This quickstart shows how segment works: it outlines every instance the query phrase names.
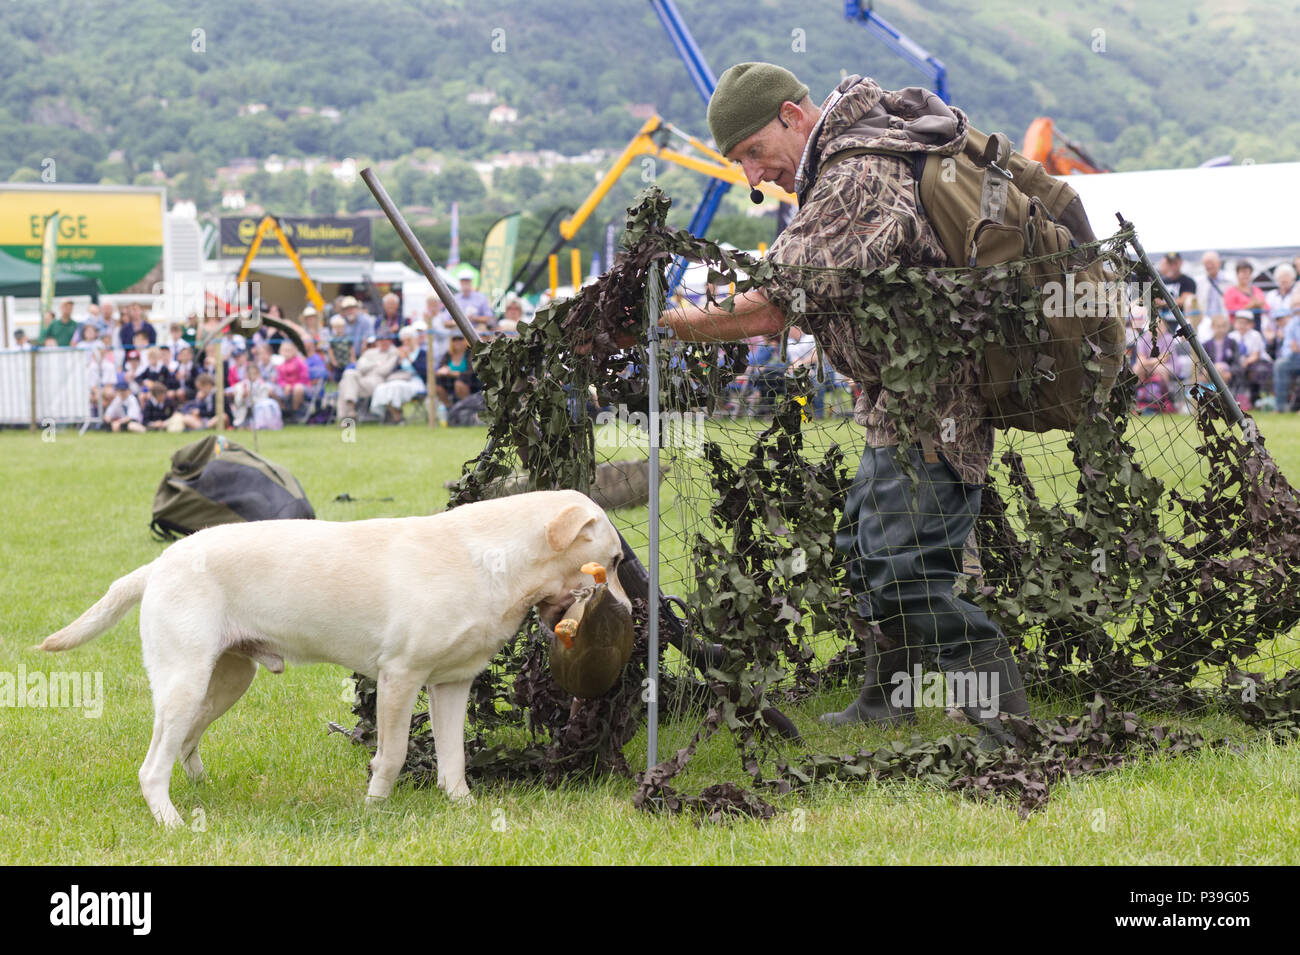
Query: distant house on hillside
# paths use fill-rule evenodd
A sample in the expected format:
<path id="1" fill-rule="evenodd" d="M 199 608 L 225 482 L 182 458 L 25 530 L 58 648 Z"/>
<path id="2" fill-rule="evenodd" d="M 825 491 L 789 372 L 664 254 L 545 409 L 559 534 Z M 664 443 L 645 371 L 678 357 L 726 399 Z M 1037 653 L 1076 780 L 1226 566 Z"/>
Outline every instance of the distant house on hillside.
<path id="1" fill-rule="evenodd" d="M 264 103 L 250 103 L 242 105 L 238 108 L 238 115 L 242 116 L 249 115 L 253 115 L 267 111 L 267 105 Z"/>
<path id="2" fill-rule="evenodd" d="M 499 104 L 489 112 L 488 117 L 490 122 L 502 124 L 512 124 L 517 122 L 518 116 L 517 110 L 504 104 Z"/>
<path id="3" fill-rule="evenodd" d="M 221 205 L 223 209 L 234 210 L 240 210 L 245 208 L 246 204 L 246 196 L 244 190 L 238 189 L 230 189 L 222 191 Z"/>
<path id="4" fill-rule="evenodd" d="M 339 110 L 333 107 L 323 107 L 318 110 L 318 115 L 325 119 L 335 123 L 339 122 L 341 115 Z"/>
<path id="5" fill-rule="evenodd" d="M 473 105 L 487 105 L 493 102 L 496 98 L 496 91 L 484 89 L 473 91 L 466 95 L 466 102 Z"/>
<path id="6" fill-rule="evenodd" d="M 330 164 L 330 171 L 335 178 L 341 182 L 346 183 L 352 183 L 359 177 L 355 160 L 350 157 L 339 162 Z"/>

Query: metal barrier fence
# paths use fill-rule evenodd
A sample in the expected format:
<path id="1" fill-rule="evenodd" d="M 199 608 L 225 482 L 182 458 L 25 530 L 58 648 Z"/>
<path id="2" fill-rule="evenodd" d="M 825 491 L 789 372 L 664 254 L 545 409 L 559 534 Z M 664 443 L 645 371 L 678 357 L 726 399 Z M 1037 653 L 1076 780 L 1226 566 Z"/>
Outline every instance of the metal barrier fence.
<path id="1" fill-rule="evenodd" d="M 84 423 L 90 416 L 89 392 L 90 387 L 89 353 L 83 348 L 70 348 L 0 349 L 0 425 L 28 425 L 34 428 L 52 424 Z"/>

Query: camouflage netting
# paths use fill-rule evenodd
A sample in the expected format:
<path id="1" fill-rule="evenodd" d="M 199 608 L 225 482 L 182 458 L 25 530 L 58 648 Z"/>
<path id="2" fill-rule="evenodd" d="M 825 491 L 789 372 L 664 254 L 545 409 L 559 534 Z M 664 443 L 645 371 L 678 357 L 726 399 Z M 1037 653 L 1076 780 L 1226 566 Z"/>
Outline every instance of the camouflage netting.
<path id="1" fill-rule="evenodd" d="M 982 570 L 961 585 L 1007 634 L 1037 713 L 1081 714 L 1004 720 L 1016 743 L 998 752 L 983 752 L 969 730 L 951 725 L 863 750 L 864 730 L 819 728 L 814 717 L 857 690 L 865 627 L 858 626 L 833 535 L 863 442 L 845 387 L 822 370 L 785 377 L 781 394 L 755 397 L 744 344 L 704 345 L 668 340 L 660 344 L 660 406 L 677 432 L 663 441 L 661 589 L 682 599 L 661 602 L 661 738 L 671 756 L 637 778 L 636 805 L 713 819 L 774 814 L 759 792 L 780 793 L 826 780 L 910 780 L 980 797 L 1009 797 L 1024 813 L 1043 805 L 1058 778 L 1113 769 L 1150 754 L 1176 755 L 1219 744 L 1180 725 L 1184 715 L 1223 711 L 1282 741 L 1300 736 L 1300 671 L 1288 668 L 1300 654 L 1291 632 L 1300 621 L 1300 504 L 1249 418 L 1238 426 L 1204 385 L 1186 388 L 1183 414 L 1135 415 L 1136 377 L 1125 370 L 1113 389 L 1088 396 L 1088 412 L 1075 433 L 1000 432 L 976 527 Z M 576 488 L 597 497 L 643 561 L 648 559 L 644 421 L 648 402 L 647 347 L 617 344 L 629 332 L 643 343 L 664 269 L 677 254 L 706 263 L 720 296 L 756 287 L 802 287 L 800 275 L 664 227 L 669 200 L 652 187 L 629 212 L 623 256 L 599 281 L 477 352 L 476 369 L 485 386 L 490 439 L 451 492 L 451 506 L 530 488 Z M 935 427 L 935 388 L 954 354 L 978 354 L 987 342 L 1037 335 L 1038 291 L 1021 277 L 1033 262 L 976 271 L 893 268 L 853 276 L 853 300 L 834 306 L 852 325 L 823 323 L 814 303 L 802 325 L 834 335 L 851 326 L 860 347 L 885 357 L 881 376 L 904 441 Z M 535 614 L 475 684 L 470 707 L 469 775 L 475 780 L 524 779 L 547 783 L 602 774 L 634 775 L 626 749 L 646 723 L 647 602 L 635 601 L 637 648 L 619 686 L 602 699 L 574 702 L 553 683 Z M 725 727 L 753 790 L 727 781 L 687 796 L 671 787 L 703 741 Z M 437 774 L 426 715 L 417 709 L 406 772 L 421 784 Z M 1139 279 L 1123 233 L 1082 250 L 1104 259 L 1117 280 Z M 349 737 L 373 748 L 374 684 L 360 677 L 356 725 Z M 784 713 L 797 713 L 802 739 L 792 739 Z"/>

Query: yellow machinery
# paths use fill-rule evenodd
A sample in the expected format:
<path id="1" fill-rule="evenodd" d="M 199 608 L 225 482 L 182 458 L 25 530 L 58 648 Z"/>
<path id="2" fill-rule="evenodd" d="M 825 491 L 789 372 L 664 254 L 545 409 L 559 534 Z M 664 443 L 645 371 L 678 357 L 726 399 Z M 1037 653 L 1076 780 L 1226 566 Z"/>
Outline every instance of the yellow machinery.
<path id="1" fill-rule="evenodd" d="M 324 300 L 306 271 L 294 246 L 278 218 L 268 214 L 260 221 L 238 272 L 236 281 L 241 285 L 246 281 L 253 261 L 268 233 L 274 232 L 286 256 L 290 259 L 296 270 L 311 302 L 323 318 L 325 307 Z"/>
<path id="2" fill-rule="evenodd" d="M 524 289 L 530 288 L 547 266 L 550 256 L 555 256 L 563 245 L 572 240 L 629 165 L 639 156 L 649 156 L 667 161 L 715 179 L 750 188 L 740 165 L 730 161 L 698 139 L 676 128 L 656 114 L 647 120 L 600 181 L 572 215 L 561 221 L 559 228 L 560 236 L 546 258 L 542 259 L 524 282 Z M 797 204 L 796 196 L 771 183 L 764 182 L 757 187 L 761 193 L 793 207 Z M 679 139 L 701 154 L 704 158 L 668 148 L 670 136 Z"/>

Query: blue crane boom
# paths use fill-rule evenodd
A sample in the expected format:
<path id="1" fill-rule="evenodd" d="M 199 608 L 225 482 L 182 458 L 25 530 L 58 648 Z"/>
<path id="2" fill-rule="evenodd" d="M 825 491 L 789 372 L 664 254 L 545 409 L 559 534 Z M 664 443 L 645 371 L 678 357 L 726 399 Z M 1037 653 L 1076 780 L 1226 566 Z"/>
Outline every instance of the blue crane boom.
<path id="1" fill-rule="evenodd" d="M 887 45 L 892 51 L 928 76 L 933 92 L 946 103 L 950 102 L 947 86 L 947 71 L 945 65 L 874 12 L 872 0 L 845 0 L 845 15 L 848 20 L 862 23 L 867 30 Z"/>

